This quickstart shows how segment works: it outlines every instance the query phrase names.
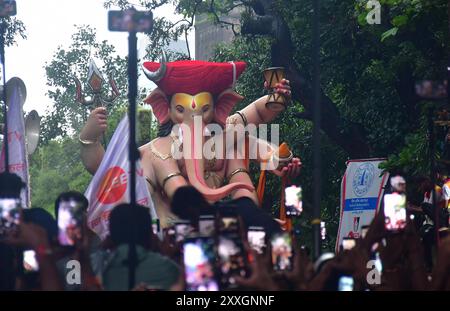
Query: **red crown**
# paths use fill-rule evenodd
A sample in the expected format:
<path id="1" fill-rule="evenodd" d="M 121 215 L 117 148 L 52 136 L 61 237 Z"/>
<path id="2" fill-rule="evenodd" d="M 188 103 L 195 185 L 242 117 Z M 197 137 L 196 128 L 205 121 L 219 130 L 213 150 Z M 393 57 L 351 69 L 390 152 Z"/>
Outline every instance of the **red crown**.
<path id="1" fill-rule="evenodd" d="M 231 87 L 246 68 L 246 62 L 237 62 L 221 63 L 201 61 L 177 61 L 166 63 L 167 67 L 164 77 L 156 83 L 161 90 L 168 96 L 178 93 L 185 93 L 193 95 L 203 92 L 208 92 L 215 96 L 217 96 L 225 90 Z M 151 62 L 144 62 L 144 67 L 148 70 L 153 72 L 159 69 L 161 63 Z"/>

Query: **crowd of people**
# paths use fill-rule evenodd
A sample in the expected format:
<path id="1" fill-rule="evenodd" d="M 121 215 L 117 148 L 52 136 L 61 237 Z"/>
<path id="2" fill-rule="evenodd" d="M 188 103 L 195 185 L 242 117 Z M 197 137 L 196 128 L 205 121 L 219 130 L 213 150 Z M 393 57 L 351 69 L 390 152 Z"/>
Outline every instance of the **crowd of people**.
<path id="1" fill-rule="evenodd" d="M 171 211 L 183 221 L 172 227 L 159 230 L 151 218 L 148 208 L 139 205 L 121 204 L 112 209 L 109 220 L 109 236 L 103 241 L 87 227 L 88 200 L 79 192 L 65 192 L 55 200 L 55 218 L 47 211 L 41 208 L 20 209 L 16 214 L 9 212 L 9 220 L 3 207 L 0 236 L 0 289 L 8 290 L 130 290 L 129 278 L 130 266 L 130 242 L 135 246 L 134 272 L 135 280 L 132 291 L 160 290 L 277 290 L 343 291 L 414 290 L 450 290 L 450 237 L 448 233 L 448 214 L 434 230 L 423 230 L 425 225 L 435 228 L 436 210 L 428 195 L 433 187 L 425 177 L 418 182 L 425 195 L 424 201 L 416 204 L 408 202 L 406 224 L 394 234 L 387 229 L 383 205 L 374 218 L 367 231 L 352 247 L 335 253 L 326 252 L 313 261 L 309 249 L 302 245 L 302 241 L 283 231 L 278 221 L 245 197 L 232 201 L 209 204 L 195 188 L 188 186 L 178 188 L 171 203 Z M 18 198 L 23 184 L 18 176 L 3 172 L 0 176 L 0 201 Z M 392 192 L 405 193 L 405 180 L 392 178 Z M 437 188 L 436 203 L 442 202 L 444 188 Z"/>

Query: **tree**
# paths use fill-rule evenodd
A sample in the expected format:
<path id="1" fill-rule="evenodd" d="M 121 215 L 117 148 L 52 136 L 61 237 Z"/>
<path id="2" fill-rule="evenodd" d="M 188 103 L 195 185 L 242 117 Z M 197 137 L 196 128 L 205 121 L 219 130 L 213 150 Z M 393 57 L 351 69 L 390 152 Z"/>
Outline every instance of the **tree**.
<path id="1" fill-rule="evenodd" d="M 4 18 L 1 18 L 0 24 L 1 23 L 5 30 L 4 37 L 5 46 L 10 46 L 17 43 L 16 39 L 18 35 L 19 36 L 23 39 L 27 39 L 26 32 L 26 28 L 23 22 L 18 19 L 15 17 L 8 17 Z"/>
<path id="2" fill-rule="evenodd" d="M 89 113 L 89 107 L 84 106 L 76 101 L 76 88 L 74 78 L 75 76 L 82 82 L 83 90 L 86 90 L 85 96 L 88 96 L 89 87 L 87 83 L 88 68 L 90 59 L 94 58 L 96 62 L 101 62 L 100 71 L 106 76 L 112 75 L 116 81 L 118 87 L 121 94 L 116 100 L 110 113 L 114 113 L 114 109 L 118 109 L 126 104 L 127 84 L 127 77 L 126 73 L 127 59 L 117 55 L 114 47 L 105 40 L 99 41 L 96 37 L 96 30 L 88 26 L 76 26 L 76 31 L 72 36 L 72 42 L 67 49 L 60 46 L 54 54 L 52 60 L 46 64 L 45 68 L 47 76 L 47 84 L 49 88 L 47 95 L 53 100 L 54 104 L 46 113 L 43 119 L 42 138 L 44 144 L 55 138 L 78 133 L 84 124 Z M 110 87 L 106 85 L 103 87 Z"/>
<path id="3" fill-rule="evenodd" d="M 47 113 L 43 118 L 41 143 L 36 151 L 30 158 L 30 166 L 32 205 L 45 208 L 53 213 L 54 201 L 59 194 L 68 190 L 85 191 L 92 177 L 85 169 L 80 159 L 80 148 L 78 140 L 78 134 L 86 119 L 90 109 L 75 101 L 76 95 L 74 76 L 78 77 L 83 84 L 84 90 L 89 90 L 86 81 L 90 56 L 102 62 L 101 72 L 106 75 L 113 74 L 121 94 L 114 103 L 113 107 L 108 107 L 108 130 L 105 136 L 106 143 L 110 140 L 118 124 L 127 111 L 127 77 L 126 73 L 127 59 L 116 55 L 114 47 L 106 41 L 99 41 L 96 36 L 96 30 L 88 26 L 77 26 L 76 31 L 72 36 L 72 42 L 68 48 L 58 47 L 51 61 L 46 64 L 47 83 L 49 87 L 48 96 L 54 101 L 54 105 L 48 109 Z M 153 138 L 156 132 L 152 120 L 152 115 L 149 108 L 138 106 L 138 144 L 144 144 Z M 146 94 L 144 89 L 141 98 Z"/>
<path id="4" fill-rule="evenodd" d="M 425 118 L 426 104 L 415 95 L 414 87 L 415 81 L 424 79 L 441 80 L 445 78 L 448 53 L 447 0 L 381 0 L 381 25 L 369 25 L 365 19 L 370 10 L 366 8 L 367 1 L 341 0 L 321 1 L 320 15 L 321 67 L 322 142 L 323 184 L 322 217 L 331 223 L 331 233 L 335 232 L 338 215 L 340 180 L 345 168 L 345 161 L 350 158 L 383 157 L 390 156 L 385 168 L 401 169 L 412 174 L 427 172 L 426 133 Z M 281 124 L 282 136 L 302 158 L 305 166 L 300 180 L 305 192 L 305 206 L 311 203 L 311 125 L 313 102 L 312 81 L 312 0 L 259 0 L 241 1 L 225 0 L 219 1 L 179 0 L 171 2 L 181 17 L 179 22 L 170 22 L 158 18 L 158 27 L 150 35 L 152 42 L 158 42 L 156 47 L 150 48 L 150 57 L 155 57 L 168 39 L 180 38 L 191 29 L 193 17 L 197 14 L 207 14 L 210 19 L 225 27 L 231 27 L 236 33 L 235 42 L 219 46 L 214 60 L 226 61 L 241 59 L 248 62 L 248 69 L 238 82 L 238 91 L 250 100 L 262 94 L 261 83 L 261 69 L 270 66 L 285 66 L 293 91 L 293 105 L 275 121 Z M 279 197 L 279 186 L 272 180 L 268 180 L 267 205 L 276 211 L 275 198 Z M 239 25 L 231 25 L 223 19 L 236 6 L 243 10 Z M 167 2 L 154 0 L 138 2 L 149 9 Z M 129 1 L 111 1 L 106 3 L 126 7 L 130 5 Z M 304 214 L 308 220 L 308 207 Z"/>

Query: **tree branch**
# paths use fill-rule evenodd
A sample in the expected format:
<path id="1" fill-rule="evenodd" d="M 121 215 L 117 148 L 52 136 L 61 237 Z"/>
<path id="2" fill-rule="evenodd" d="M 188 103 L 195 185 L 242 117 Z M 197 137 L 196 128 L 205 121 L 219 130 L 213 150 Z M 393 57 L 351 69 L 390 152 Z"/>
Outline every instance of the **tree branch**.
<path id="1" fill-rule="evenodd" d="M 264 0 L 255 0 L 251 7 L 263 8 L 265 16 L 245 21 L 249 25 L 243 25 L 241 29 L 253 34 L 270 33 L 273 39 L 271 50 L 271 60 L 273 66 L 278 66 L 285 67 L 287 76 L 289 77 L 293 91 L 293 99 L 298 101 L 305 107 L 305 112 L 296 115 L 304 118 L 312 114 L 312 110 L 314 103 L 314 99 L 311 82 L 305 79 L 294 60 L 294 46 L 291 37 L 290 29 L 279 13 L 275 12 L 272 6 L 272 1 Z M 321 109 L 322 113 L 321 128 L 327 135 L 330 139 L 340 146 L 348 153 L 351 158 L 363 158 L 370 156 L 370 148 L 367 143 L 364 129 L 362 125 L 343 119 L 334 102 L 321 90 Z M 269 19 L 272 19 L 270 32 L 268 29 Z M 266 25 L 261 21 L 266 21 Z"/>

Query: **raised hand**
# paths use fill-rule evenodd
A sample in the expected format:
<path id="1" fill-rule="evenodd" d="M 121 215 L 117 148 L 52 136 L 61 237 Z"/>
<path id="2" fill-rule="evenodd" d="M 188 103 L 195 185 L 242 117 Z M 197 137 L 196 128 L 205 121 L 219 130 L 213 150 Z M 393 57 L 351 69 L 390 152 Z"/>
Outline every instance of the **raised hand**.
<path id="1" fill-rule="evenodd" d="M 286 79 L 282 79 L 279 83 L 276 84 L 276 88 L 274 90 L 275 92 L 285 96 L 288 100 L 289 101 L 291 97 L 291 92 L 290 81 Z M 268 89 L 268 84 L 266 80 L 264 83 L 264 88 Z"/>
<path id="2" fill-rule="evenodd" d="M 275 291 L 280 289 L 274 280 L 272 276 L 273 275 L 271 267 L 271 256 L 270 247 L 267 247 L 265 253 L 260 255 L 255 251 L 245 242 L 244 244 L 248 254 L 249 254 L 251 259 L 250 266 L 251 274 L 249 278 L 245 278 L 238 276 L 235 277 L 237 284 L 245 288 L 256 290 L 262 290 Z"/>
<path id="3" fill-rule="evenodd" d="M 287 177 L 292 180 L 298 176 L 299 176 L 302 165 L 300 158 L 293 158 L 288 164 L 279 169 L 275 170 L 271 172 L 280 177 L 288 176 Z"/>
<path id="4" fill-rule="evenodd" d="M 98 141 L 101 135 L 103 135 L 106 130 L 107 126 L 107 113 L 106 108 L 102 107 L 96 107 L 91 113 L 85 125 L 80 134 L 80 139 L 87 141 Z"/>
<path id="5" fill-rule="evenodd" d="M 294 249 L 293 270 L 291 271 L 284 272 L 285 277 L 290 283 L 294 285 L 296 290 L 308 290 L 308 283 L 312 278 L 314 274 L 314 269 L 313 264 L 309 258 L 305 249 L 302 249 L 296 241 L 293 241 Z"/>

